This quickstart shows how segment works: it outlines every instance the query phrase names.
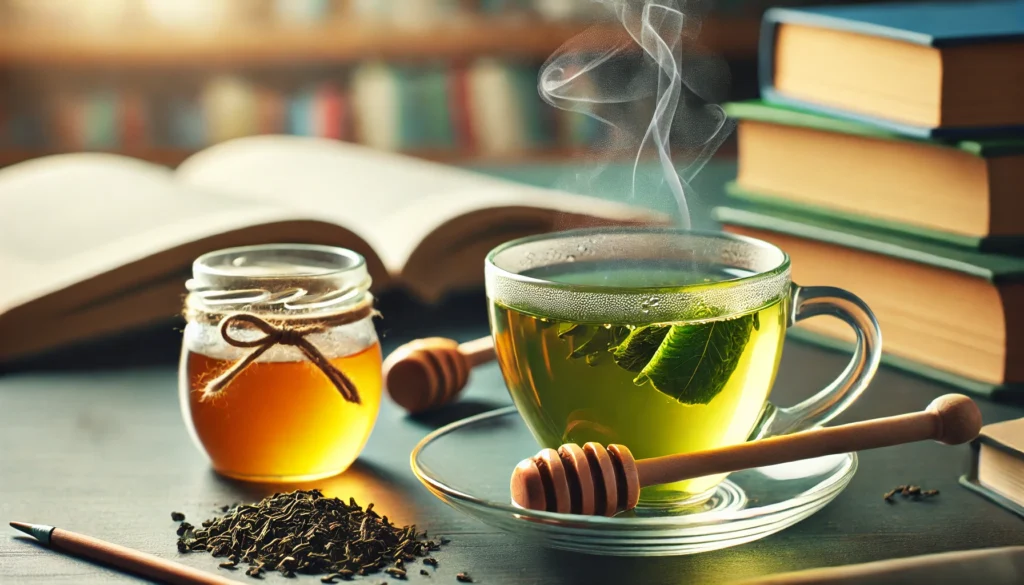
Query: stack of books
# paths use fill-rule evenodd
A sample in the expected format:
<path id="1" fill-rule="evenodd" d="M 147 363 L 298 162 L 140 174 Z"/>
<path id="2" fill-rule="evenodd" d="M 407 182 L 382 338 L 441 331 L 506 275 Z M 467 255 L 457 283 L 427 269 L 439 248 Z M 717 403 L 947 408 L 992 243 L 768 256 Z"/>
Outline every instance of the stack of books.
<path id="1" fill-rule="evenodd" d="M 1024 4 L 1014 0 L 987 0 L 976 2 L 859 5 L 798 9 L 773 9 L 765 13 L 759 56 L 762 100 L 729 104 L 727 111 L 738 120 L 739 177 L 728 188 L 728 206 L 716 209 L 716 218 L 726 230 L 771 241 L 790 253 L 795 283 L 836 285 L 857 294 L 872 307 L 881 325 L 887 362 L 915 373 L 998 399 L 1024 399 Z M 854 334 L 837 319 L 812 319 L 797 328 L 801 335 L 836 347 L 848 345 Z"/>

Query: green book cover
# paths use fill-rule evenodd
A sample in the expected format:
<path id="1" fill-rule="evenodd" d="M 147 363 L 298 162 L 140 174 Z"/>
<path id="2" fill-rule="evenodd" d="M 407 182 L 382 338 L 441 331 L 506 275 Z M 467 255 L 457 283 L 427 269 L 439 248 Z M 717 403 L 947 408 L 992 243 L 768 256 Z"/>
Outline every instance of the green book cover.
<path id="1" fill-rule="evenodd" d="M 85 115 L 81 117 L 85 122 L 85 135 L 83 143 L 88 148 L 97 148 L 108 149 L 117 147 L 117 118 L 119 109 L 118 96 L 110 91 L 99 90 L 89 95 L 86 100 Z"/>
<path id="2" fill-rule="evenodd" d="M 966 488 L 1002 507 L 1016 514 L 1024 520 L 1024 505 L 1008 498 L 1004 495 L 982 484 L 978 479 L 982 446 L 1000 451 L 1005 455 L 1024 461 L 1024 450 L 1008 441 L 1004 433 L 1010 428 L 1017 426 L 1022 421 L 1018 419 L 993 424 L 998 425 L 994 429 L 988 424 L 977 437 L 970 442 L 970 455 L 968 471 L 959 478 L 959 483 Z M 1002 426 L 1003 432 L 995 430 Z"/>
<path id="3" fill-rule="evenodd" d="M 1018 256 L 1024 256 L 1024 236 L 992 236 L 981 238 L 948 232 L 829 208 L 780 198 L 744 188 L 734 180 L 725 185 L 725 194 L 732 206 L 776 211 L 800 218 L 806 222 L 830 221 L 841 224 L 846 224 L 854 228 L 866 228 L 945 245 L 982 252 Z"/>
<path id="4" fill-rule="evenodd" d="M 433 67 L 423 73 L 422 84 L 424 103 L 419 115 L 424 118 L 424 122 L 427 129 L 427 142 L 432 148 L 451 149 L 455 147 L 455 141 L 450 111 L 446 72 L 438 67 Z"/>
<path id="5" fill-rule="evenodd" d="M 882 364 L 925 379 L 957 389 L 970 394 L 1001 402 L 1024 403 L 1024 384 L 1017 383 L 991 384 L 935 368 L 909 359 L 883 352 Z M 803 329 L 793 328 L 787 333 L 796 340 L 832 351 L 850 354 L 854 350 L 851 343 Z"/>
<path id="6" fill-rule="evenodd" d="M 823 218 L 808 223 L 803 217 L 780 210 L 717 207 L 713 211 L 713 218 L 723 224 L 759 229 L 888 256 L 972 275 L 988 280 L 996 284 L 1024 281 L 1024 258 L 1002 255 L 982 253 L 864 227 L 853 227 L 842 222 Z M 1024 383 L 991 384 L 944 371 L 904 358 L 886 353 L 883 357 L 883 363 L 922 377 L 958 388 L 964 391 L 998 400 L 1024 401 Z M 843 341 L 800 329 L 793 329 L 792 333 L 797 338 L 834 350 L 849 351 L 850 345 Z"/>
<path id="7" fill-rule="evenodd" d="M 963 140 L 909 137 L 884 128 L 857 121 L 835 117 L 791 106 L 768 104 L 760 99 L 729 103 L 723 106 L 728 116 L 741 120 L 749 120 L 837 133 L 841 133 L 883 140 L 897 140 L 909 142 L 916 142 L 951 148 L 956 148 L 975 156 L 992 157 L 1014 155 L 1024 153 L 1024 135 L 1017 137 L 989 138 L 970 140 Z"/>
<path id="8" fill-rule="evenodd" d="M 1024 282 L 1024 258 L 1007 255 L 985 253 L 929 241 L 907 235 L 865 226 L 855 226 L 843 221 L 824 217 L 808 221 L 806 217 L 779 209 L 757 208 L 716 207 L 713 211 L 713 218 L 720 223 L 765 230 L 892 257 L 963 273 L 986 279 L 996 284 L 1015 282 Z"/>

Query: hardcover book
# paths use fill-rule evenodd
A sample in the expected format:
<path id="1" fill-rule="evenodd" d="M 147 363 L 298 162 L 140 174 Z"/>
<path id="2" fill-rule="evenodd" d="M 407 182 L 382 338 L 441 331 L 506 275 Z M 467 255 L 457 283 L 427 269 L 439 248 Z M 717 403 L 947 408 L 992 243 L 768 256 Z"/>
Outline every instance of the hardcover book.
<path id="1" fill-rule="evenodd" d="M 969 471 L 960 480 L 960 484 L 1024 518 L 1024 417 L 984 426 L 980 434 L 971 444 L 971 458 Z"/>
<path id="2" fill-rule="evenodd" d="M 173 320 L 179 313 L 192 261 L 204 252 L 241 245 L 283 242 L 324 244 L 349 248 L 363 255 L 376 288 L 400 287 L 427 302 L 437 300 L 448 292 L 482 286 L 484 257 L 492 248 L 509 239 L 559 229 L 593 225 L 668 224 L 668 216 L 642 208 L 512 182 L 417 159 L 326 139 L 288 136 L 256 136 L 222 143 L 193 155 L 175 170 L 120 155 L 85 153 L 50 156 L 7 167 L 0 172 L 0 363 L 70 344 Z"/>
<path id="3" fill-rule="evenodd" d="M 1024 181 L 1024 138 L 960 140 L 912 139 L 878 127 L 786 106 L 774 105 L 755 100 L 726 104 L 726 114 L 738 119 L 739 167 L 737 181 L 728 191 L 735 197 L 831 215 L 848 221 L 910 233 L 948 243 L 994 251 L 1024 251 L 1024 200 L 1019 195 L 1019 187 Z"/>
<path id="4" fill-rule="evenodd" d="M 812 223 L 805 218 L 774 209 L 718 207 L 713 214 L 725 231 L 765 240 L 782 248 L 791 258 L 794 283 L 806 285 L 826 284 L 844 288 L 861 297 L 873 310 L 881 326 L 886 362 L 896 367 L 975 393 L 998 399 L 1017 400 L 1024 398 L 1024 259 L 1010 256 L 985 254 L 873 229 L 822 218 Z M 837 319 L 812 319 L 800 323 L 793 332 L 831 347 L 843 347 L 854 339 L 852 330 Z"/>
<path id="5" fill-rule="evenodd" d="M 858 119 L 916 137 L 1019 133 L 1024 127 L 1024 26 L 1024 5 L 1016 0 L 985 0 L 972 2 L 880 3 L 857 5 L 770 9 L 764 14 L 759 50 L 761 95 L 771 102 L 800 105 L 846 118 Z"/>

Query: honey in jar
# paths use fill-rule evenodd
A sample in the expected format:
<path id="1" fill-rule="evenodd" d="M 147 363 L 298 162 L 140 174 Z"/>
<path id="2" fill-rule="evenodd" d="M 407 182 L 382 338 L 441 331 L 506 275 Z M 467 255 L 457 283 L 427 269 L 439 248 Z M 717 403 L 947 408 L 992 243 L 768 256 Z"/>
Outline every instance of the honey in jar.
<path id="1" fill-rule="evenodd" d="M 204 255 L 195 261 L 186 304 L 187 323 L 184 336 L 180 376 L 181 407 L 192 437 L 219 474 L 243 480 L 267 482 L 304 481 L 335 475 L 347 469 L 360 454 L 374 425 L 381 401 L 381 352 L 374 327 L 370 281 L 363 259 L 357 253 L 337 248 L 301 245 L 274 245 L 228 249 Z"/>

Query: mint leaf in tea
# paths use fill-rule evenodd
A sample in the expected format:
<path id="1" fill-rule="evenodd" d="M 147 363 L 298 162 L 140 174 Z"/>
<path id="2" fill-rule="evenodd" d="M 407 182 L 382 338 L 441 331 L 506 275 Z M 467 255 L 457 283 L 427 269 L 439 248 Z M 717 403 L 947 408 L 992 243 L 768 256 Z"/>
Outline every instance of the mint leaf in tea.
<path id="1" fill-rule="evenodd" d="M 640 372 L 645 369 L 654 357 L 672 326 L 657 325 L 634 327 L 622 343 L 611 349 L 616 363 L 619 367 L 632 372 Z"/>
<path id="2" fill-rule="evenodd" d="M 654 354 L 634 381 L 639 385 L 648 382 L 656 389 L 685 404 L 708 404 L 722 391 L 737 367 L 744 350 L 750 339 L 755 313 L 733 318 L 694 324 L 675 325 L 671 327 Z"/>
<path id="3" fill-rule="evenodd" d="M 550 310 L 552 297 L 539 298 L 534 306 L 508 306 L 492 299 L 490 307 L 498 358 L 511 394 L 526 423 L 542 445 L 552 448 L 569 441 L 581 444 L 589 441 L 626 444 L 638 459 L 712 448 L 745 441 L 758 421 L 777 371 L 784 331 L 785 303 L 781 298 L 753 311 L 733 315 L 723 308 L 697 302 L 668 322 L 625 322 L 610 314 L 601 322 L 577 322 L 564 319 L 565 310 Z M 545 267 L 542 274 L 524 274 L 556 283 L 601 285 L 607 288 L 683 287 L 696 284 L 713 289 L 726 289 L 739 274 L 734 270 L 706 270 L 699 273 L 664 264 L 616 261 L 579 263 Z M 643 490 L 644 500 L 675 500 L 702 493 L 715 485 L 721 478 L 702 478 Z M 556 287 L 552 294 L 563 294 L 565 303 L 579 302 L 571 291 L 560 293 Z"/>

